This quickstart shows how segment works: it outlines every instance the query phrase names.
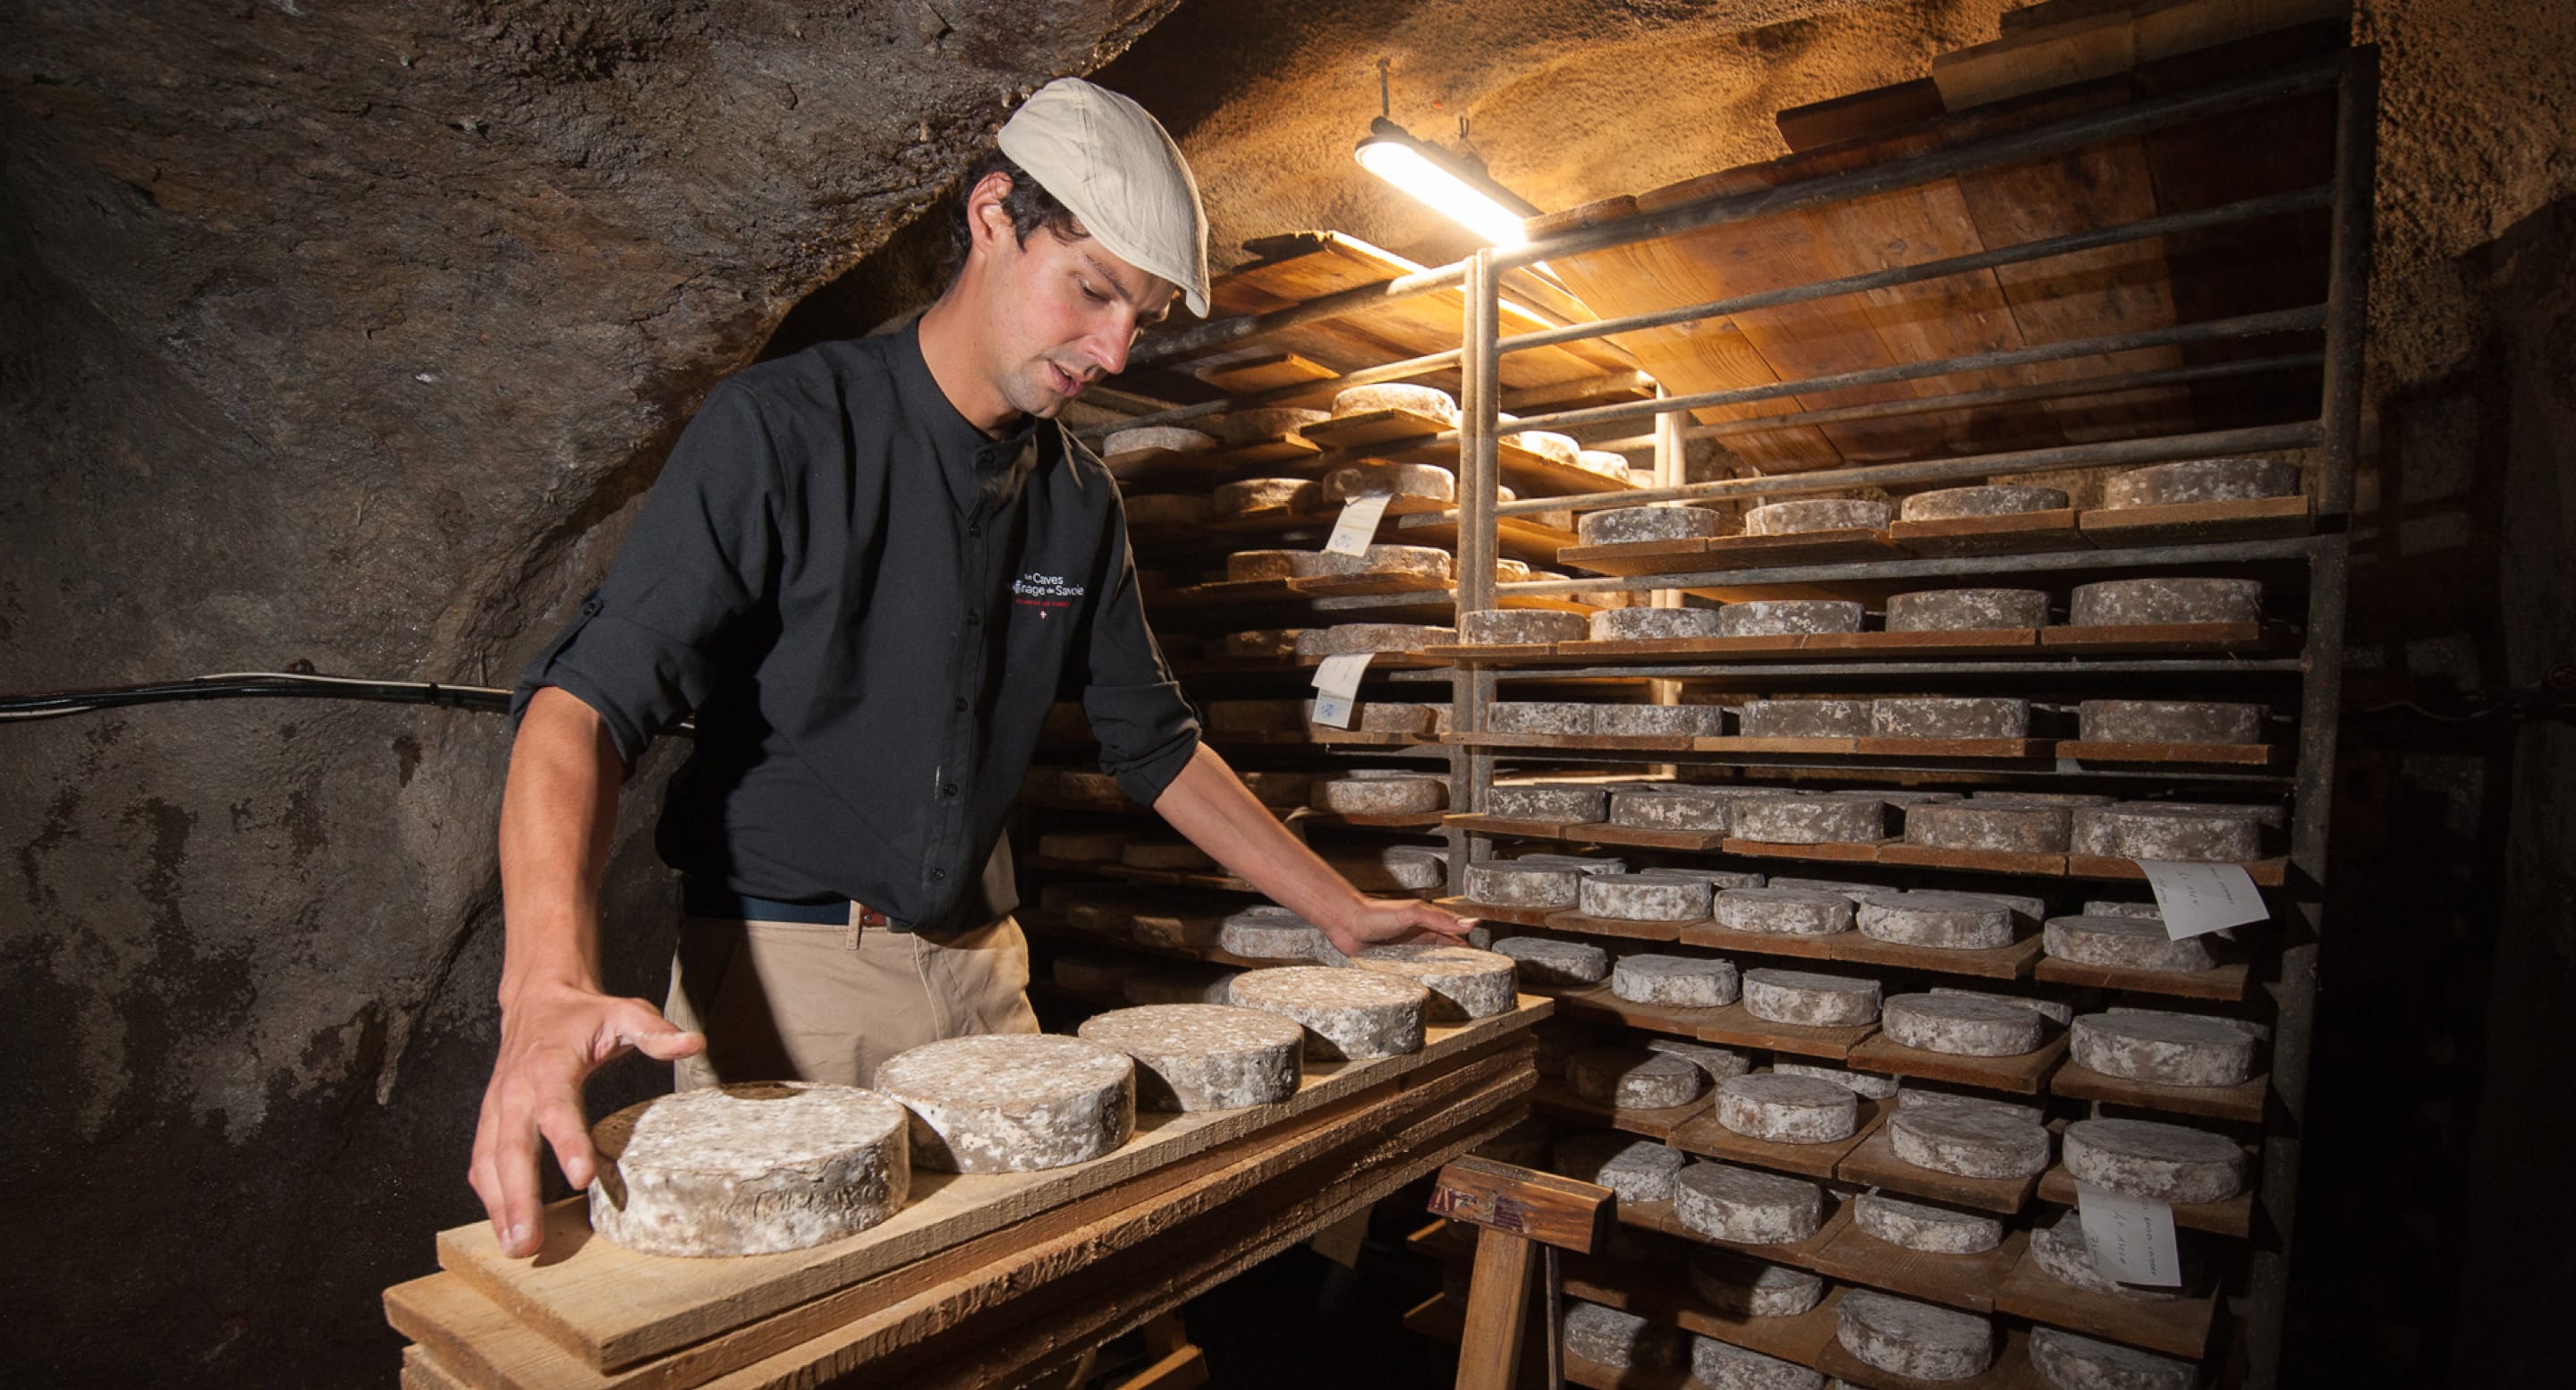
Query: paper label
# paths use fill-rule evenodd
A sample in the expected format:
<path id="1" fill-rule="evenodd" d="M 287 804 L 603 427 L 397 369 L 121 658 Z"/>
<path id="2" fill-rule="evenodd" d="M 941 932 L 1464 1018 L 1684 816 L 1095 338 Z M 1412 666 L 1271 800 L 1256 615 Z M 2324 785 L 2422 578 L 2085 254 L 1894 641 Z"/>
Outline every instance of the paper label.
<path id="1" fill-rule="evenodd" d="M 1392 500 L 1392 494 L 1373 494 L 1354 498 L 1347 502 L 1324 548 L 1324 552 L 1360 557 L 1373 541 L 1382 518 Z"/>
<path id="2" fill-rule="evenodd" d="M 1312 722 L 1338 728 L 1349 728 L 1361 679 L 1374 655 L 1371 651 L 1326 656 L 1315 674 L 1313 685 L 1318 692 Z"/>
<path id="3" fill-rule="evenodd" d="M 2264 921 L 2270 915 L 2251 876 L 2240 863 L 2188 863 L 2135 860 L 2149 882 L 2170 940 L 2179 940 L 2235 926 Z"/>
<path id="4" fill-rule="evenodd" d="M 2182 1282 L 2171 1205 L 2160 1201 L 2115 1193 L 2078 1183 L 2080 1221 L 2094 1270 L 2105 1277 L 2125 1283 L 2156 1287 L 2176 1287 Z"/>

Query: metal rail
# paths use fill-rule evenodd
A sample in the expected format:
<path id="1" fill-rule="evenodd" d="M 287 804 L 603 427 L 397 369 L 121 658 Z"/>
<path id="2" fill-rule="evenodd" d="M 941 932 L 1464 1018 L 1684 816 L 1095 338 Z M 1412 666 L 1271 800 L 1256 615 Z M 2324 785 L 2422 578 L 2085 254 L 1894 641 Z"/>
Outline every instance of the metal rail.
<path id="1" fill-rule="evenodd" d="M 1646 575 L 1524 581 L 1496 586 L 1503 596 L 1545 595 L 1562 596 L 1641 588 L 1729 588 L 1874 579 L 1951 578 L 2003 573 L 2040 573 L 2071 570 L 2137 569 L 2306 559 L 2317 538 L 2295 537 L 2282 539 L 2123 549 L 1978 556 L 1936 557 Z"/>

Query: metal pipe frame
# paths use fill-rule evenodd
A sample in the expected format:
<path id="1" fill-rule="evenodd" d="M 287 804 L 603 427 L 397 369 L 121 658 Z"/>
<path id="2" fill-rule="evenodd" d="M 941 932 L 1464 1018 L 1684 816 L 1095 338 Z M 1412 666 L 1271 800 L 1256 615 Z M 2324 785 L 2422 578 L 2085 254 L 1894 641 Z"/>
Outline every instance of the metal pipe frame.
<path id="1" fill-rule="evenodd" d="M 2320 537 L 2293 537 L 2273 540 L 2103 550 L 1979 556 L 1926 557 L 1915 559 L 1520 582 L 1496 586 L 1501 596 L 1577 596 L 1587 593 L 1658 588 L 1740 588 L 1764 585 L 1845 581 L 1859 577 L 1896 579 L 1943 578 L 2004 573 L 2038 573 L 2071 570 L 2108 570 L 2307 559 Z"/>
<path id="2" fill-rule="evenodd" d="M 1795 663 L 1787 662 L 1677 662 L 1658 665 L 1607 665 L 1583 667 L 1496 668 L 1497 680 L 1533 682 L 1612 679 L 1737 680 L 1760 683 L 1777 678 L 1898 675 L 1909 676 L 2036 674 L 2060 677 L 2118 674 L 2181 672 L 2240 674 L 2293 674 L 2307 669 L 2301 658 L 2101 660 L 2070 657 L 2058 661 L 1914 662 L 1892 661 Z"/>
<path id="3" fill-rule="evenodd" d="M 1457 541 L 1456 612 L 1461 614 L 1494 608 L 1499 537 L 1495 510 L 1499 487 L 1498 438 L 1500 293 L 1490 250 L 1479 250 L 1467 262 L 1461 456 Z M 1495 682 L 1490 668 L 1460 665 L 1450 674 L 1453 729 L 1481 731 L 1484 711 L 1495 695 Z M 1450 751 L 1450 806 L 1480 811 L 1494 769 L 1490 750 L 1454 745 Z M 1463 895 L 1466 864 L 1491 852 L 1489 839 L 1452 828 L 1446 831 L 1450 893 Z"/>

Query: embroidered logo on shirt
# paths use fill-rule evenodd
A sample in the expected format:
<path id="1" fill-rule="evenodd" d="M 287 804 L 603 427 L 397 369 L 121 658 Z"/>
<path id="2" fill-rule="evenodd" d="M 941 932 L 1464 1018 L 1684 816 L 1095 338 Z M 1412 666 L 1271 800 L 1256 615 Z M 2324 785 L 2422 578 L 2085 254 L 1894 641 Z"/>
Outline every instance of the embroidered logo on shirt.
<path id="1" fill-rule="evenodd" d="M 1054 616 L 1055 610 L 1070 609 L 1071 600 L 1082 596 L 1088 591 L 1082 586 L 1068 583 L 1063 577 L 1035 572 L 1029 572 L 1013 583 L 1012 588 L 1018 605 L 1036 609 L 1042 619 Z"/>

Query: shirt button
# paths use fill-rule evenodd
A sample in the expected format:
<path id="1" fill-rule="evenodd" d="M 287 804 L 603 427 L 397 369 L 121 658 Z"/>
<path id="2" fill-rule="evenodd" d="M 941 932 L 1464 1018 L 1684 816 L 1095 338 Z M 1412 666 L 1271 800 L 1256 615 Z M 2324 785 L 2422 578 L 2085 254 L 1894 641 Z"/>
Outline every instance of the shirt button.
<path id="1" fill-rule="evenodd" d="M 965 621 L 969 627 L 980 625 L 980 614 L 971 611 L 966 614 Z"/>
<path id="2" fill-rule="evenodd" d="M 959 788 L 957 784 L 951 783 L 946 783 L 941 786 L 941 795 L 953 798 L 959 794 Z"/>
<path id="3" fill-rule="evenodd" d="M 970 525 L 967 531 L 967 535 L 971 538 L 980 537 L 981 531 L 980 525 Z"/>
<path id="4" fill-rule="evenodd" d="M 963 698 L 959 698 L 953 701 L 953 710 L 957 713 L 966 713 L 969 708 L 969 702 Z"/>
<path id="5" fill-rule="evenodd" d="M 934 868 L 929 871 L 929 877 L 932 882 L 945 882 L 946 873 L 944 869 Z"/>

